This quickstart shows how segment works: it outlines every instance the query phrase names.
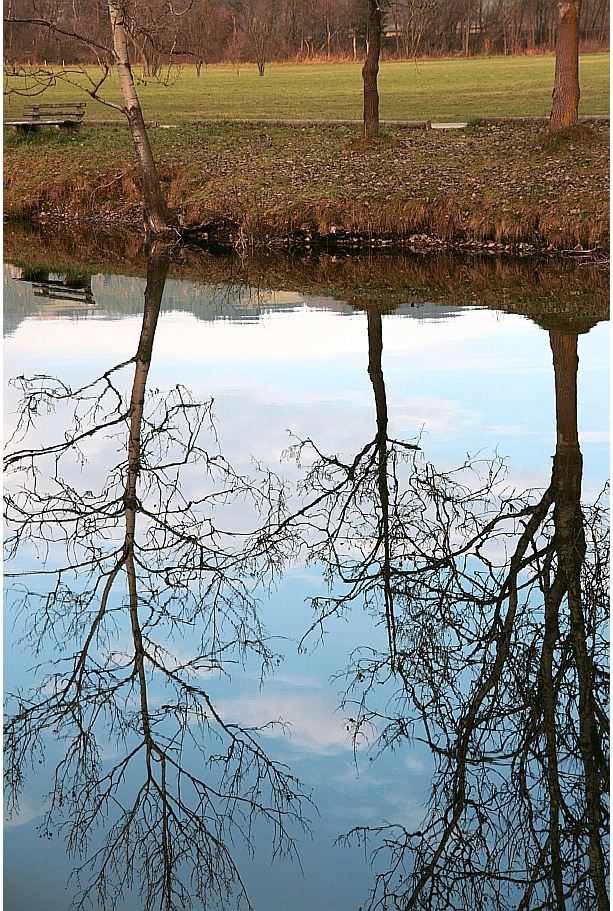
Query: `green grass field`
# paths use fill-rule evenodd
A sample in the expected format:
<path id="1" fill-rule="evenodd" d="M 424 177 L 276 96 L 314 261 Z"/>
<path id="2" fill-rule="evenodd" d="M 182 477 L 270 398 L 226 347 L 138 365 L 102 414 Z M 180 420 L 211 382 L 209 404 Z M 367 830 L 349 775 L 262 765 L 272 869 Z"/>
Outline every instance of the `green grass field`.
<path id="1" fill-rule="evenodd" d="M 264 77 L 259 77 L 255 66 L 243 65 L 237 77 L 229 66 L 204 66 L 199 79 L 193 67 L 183 67 L 171 85 L 164 86 L 151 79 L 139 84 L 138 89 L 145 117 L 166 124 L 205 119 L 270 118 L 360 119 L 362 115 L 361 63 L 299 65 L 289 64 L 268 66 Z M 550 112 L 555 59 L 551 56 L 538 56 L 429 60 L 414 62 L 383 62 L 379 77 L 381 119 L 429 119 L 433 121 L 466 121 L 480 117 L 527 116 L 547 116 Z M 582 55 L 580 60 L 581 114 L 607 114 L 609 110 L 609 54 Z M 35 100 L 53 102 L 83 99 L 83 94 L 75 87 L 60 83 Z M 7 120 L 19 115 L 25 102 L 22 96 L 10 95 L 5 99 L 4 116 Z M 111 108 L 89 101 L 87 111 L 88 118 L 109 119 L 117 116 Z M 119 86 L 114 77 L 108 86 L 106 98 L 119 102 Z"/>

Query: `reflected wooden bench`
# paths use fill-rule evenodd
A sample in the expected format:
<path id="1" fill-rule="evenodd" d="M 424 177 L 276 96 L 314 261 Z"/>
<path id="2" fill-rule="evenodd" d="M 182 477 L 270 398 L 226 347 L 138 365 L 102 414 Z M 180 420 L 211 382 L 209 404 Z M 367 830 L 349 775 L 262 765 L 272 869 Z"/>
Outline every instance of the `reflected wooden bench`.
<path id="1" fill-rule="evenodd" d="M 25 134 L 36 131 L 42 127 L 51 127 L 56 128 L 62 133 L 74 131 L 82 131 L 82 123 L 86 106 L 85 101 L 75 103 L 51 104 L 38 103 L 25 107 L 21 118 L 4 122 L 4 126 L 12 126 L 15 131 L 20 134 Z"/>

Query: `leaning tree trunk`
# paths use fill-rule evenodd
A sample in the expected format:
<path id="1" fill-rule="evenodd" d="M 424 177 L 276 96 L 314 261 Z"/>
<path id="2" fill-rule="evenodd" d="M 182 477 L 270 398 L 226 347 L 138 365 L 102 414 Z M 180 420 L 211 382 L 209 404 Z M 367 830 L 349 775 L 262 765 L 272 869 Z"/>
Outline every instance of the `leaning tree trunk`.
<path id="1" fill-rule="evenodd" d="M 369 0 L 370 5 L 369 22 L 369 40 L 366 60 L 362 69 L 362 74 L 364 86 L 364 112 L 363 131 L 365 136 L 373 136 L 378 134 L 379 128 L 379 98 L 377 84 L 377 77 L 379 69 L 379 64 L 381 37 L 381 11 L 377 0 Z"/>
<path id="2" fill-rule="evenodd" d="M 146 671 L 141 619 L 139 615 L 139 597 L 137 583 L 137 570 L 135 553 L 136 523 L 138 508 L 138 483 L 141 473 L 141 451 L 143 419 L 147 379 L 151 363 L 152 351 L 169 262 L 166 251 L 154 243 L 148 260 L 144 310 L 140 339 L 135 359 L 135 370 L 130 402 L 130 419 L 127 452 L 127 472 L 123 497 L 125 516 L 125 533 L 123 549 L 123 557 L 128 585 L 129 603 L 134 649 L 134 669 L 139 683 L 142 733 L 148 751 L 151 743 L 151 732 L 147 693 Z"/>
<path id="3" fill-rule="evenodd" d="M 163 196 L 136 89 L 129 61 L 123 11 L 117 0 L 108 0 L 115 56 L 120 84 L 125 104 L 124 111 L 128 121 L 137 157 L 143 197 L 145 224 L 156 235 L 167 231 L 173 220 Z"/>
<path id="4" fill-rule="evenodd" d="M 556 130 L 571 126 L 578 123 L 578 105 L 580 96 L 578 66 L 579 48 L 579 24 L 581 5 L 581 0 L 558 0 L 557 11 L 556 64 L 552 108 L 550 119 L 550 128 Z"/>

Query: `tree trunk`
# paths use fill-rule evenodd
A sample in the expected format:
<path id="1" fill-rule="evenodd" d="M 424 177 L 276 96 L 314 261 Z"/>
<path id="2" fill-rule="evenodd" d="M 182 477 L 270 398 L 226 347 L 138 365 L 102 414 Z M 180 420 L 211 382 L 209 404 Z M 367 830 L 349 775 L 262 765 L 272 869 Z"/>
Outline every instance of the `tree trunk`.
<path id="1" fill-rule="evenodd" d="M 578 66 L 579 46 L 579 24 L 581 5 L 581 0 L 557 0 L 557 17 L 556 62 L 552 109 L 550 119 L 550 130 L 562 129 L 578 123 L 578 105 L 580 96 Z"/>
<path id="2" fill-rule="evenodd" d="M 471 5 L 469 0 L 465 13 L 465 17 L 463 21 L 462 42 L 462 52 L 464 57 L 468 57 L 469 55 L 470 32 L 471 14 Z"/>
<path id="3" fill-rule="evenodd" d="M 369 0 L 370 9 L 369 18 L 369 38 L 367 56 L 362 71 L 364 87 L 364 112 L 363 131 L 365 136 L 373 136 L 378 134 L 379 128 L 379 98 L 377 84 L 377 77 L 379 69 L 380 46 L 381 40 L 381 12 L 377 0 Z"/>
<path id="4" fill-rule="evenodd" d="M 128 55 L 125 27 L 121 8 L 116 0 L 108 0 L 114 48 L 119 80 L 125 104 L 124 111 L 127 118 L 136 152 L 143 195 L 144 215 L 146 227 L 155 234 L 164 233 L 173 223 L 173 219 L 164 199 L 135 86 Z"/>
<path id="5" fill-rule="evenodd" d="M 394 22 L 395 44 L 395 51 L 397 60 L 399 57 L 400 52 L 399 41 L 399 30 L 398 13 L 398 9 L 396 5 L 394 5 Z"/>
<path id="6" fill-rule="evenodd" d="M 151 69 L 150 64 L 144 46 L 139 49 L 139 54 L 141 59 L 142 75 L 144 79 L 151 77 Z"/>

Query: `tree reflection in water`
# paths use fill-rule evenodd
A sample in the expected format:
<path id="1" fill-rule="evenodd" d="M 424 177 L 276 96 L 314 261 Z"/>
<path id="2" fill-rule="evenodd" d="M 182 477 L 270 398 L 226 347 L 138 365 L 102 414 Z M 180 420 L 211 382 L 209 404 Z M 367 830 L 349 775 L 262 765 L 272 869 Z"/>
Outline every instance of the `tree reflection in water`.
<path id="1" fill-rule="evenodd" d="M 216 449 L 209 403 L 195 403 L 180 386 L 167 395 L 148 394 L 146 387 L 168 262 L 165 250 L 154 247 L 149 258 L 141 334 L 136 355 L 77 391 L 50 376 L 17 379 L 23 393 L 19 431 L 23 443 L 42 411 L 69 409 L 71 428 L 59 441 L 10 452 L 5 461 L 16 482 L 6 499 L 8 557 L 37 554 L 39 569 L 21 575 L 21 605 L 27 640 L 37 655 L 52 646 L 59 653 L 35 690 L 10 696 L 5 751 L 10 808 L 16 809 L 29 764 L 42 757 L 51 735 L 64 744 L 41 834 L 64 833 L 70 852 L 84 860 L 76 873 L 78 906 L 113 907 L 127 888 L 138 885 L 145 908 L 184 909 L 192 899 L 238 907 L 247 898 L 230 847 L 240 838 L 252 849 L 254 823 L 261 818 L 272 826 L 272 854 L 296 856 L 290 824 L 307 825 L 303 812 L 306 798 L 297 779 L 263 752 L 256 730 L 221 718 L 205 687 L 206 677 L 254 653 L 265 671 L 275 659 L 252 594 L 256 584 L 273 573 L 280 556 L 273 548 L 262 549 L 248 533 L 232 534 L 216 525 L 216 507 L 239 502 L 258 511 L 272 509 L 283 492 L 264 472 L 254 480 L 238 475 Z M 124 453 L 96 492 L 84 491 L 79 471 L 92 447 L 106 447 L 110 437 Z M 181 475 L 196 468 L 201 494 L 189 502 L 182 493 Z M 183 660 L 171 651 L 171 636 L 188 632 L 193 655 Z M 122 392 L 122 375 L 133 365 L 132 391 Z M 108 742 L 116 744 L 115 761 L 103 761 Z M 201 439 L 209 431 L 213 450 L 204 449 Z M 94 831 L 104 825 L 102 843 Z"/>
<path id="2" fill-rule="evenodd" d="M 27 765 L 51 733 L 66 742 L 44 825 L 64 829 L 72 852 L 85 853 L 97 823 L 105 824 L 104 841 L 81 866 L 79 900 L 111 906 L 125 888 L 138 881 L 146 908 L 183 908 L 191 895 L 235 904 L 245 893 L 228 847 L 238 832 L 250 844 L 256 816 L 272 823 L 274 854 L 294 853 L 288 823 L 303 824 L 304 794 L 295 778 L 263 753 L 255 731 L 221 719 L 203 683 L 208 674 L 254 652 L 265 671 L 276 659 L 255 607 L 254 591 L 303 553 L 326 573 L 330 594 L 313 600 L 314 622 L 308 634 L 325 628 L 326 619 L 364 603 L 387 626 L 387 652 L 362 647 L 351 657 L 343 706 L 351 712 L 355 743 L 379 730 L 374 751 L 399 748 L 414 738 L 426 741 L 436 761 L 429 806 L 418 832 L 399 825 L 355 829 L 343 839 L 372 846 L 376 877 L 369 906 L 399 909 L 587 909 L 608 907 L 606 888 L 607 685 L 605 632 L 608 571 L 608 541 L 604 505 L 580 506 L 582 463 L 577 431 L 577 325 L 550 328 L 555 375 L 558 441 L 548 490 L 518 494 L 507 487 L 503 460 L 469 460 L 455 471 L 442 472 L 426 461 L 417 443 L 390 438 L 382 363 L 382 313 L 374 306 L 367 308 L 370 377 L 375 397 L 376 434 L 350 462 L 323 453 L 311 439 L 299 441 L 289 455 L 307 464 L 296 509 L 285 485 L 267 472 L 245 478 L 200 440 L 211 428 L 210 404 L 193 403 L 184 389 L 147 397 L 146 387 L 167 261 L 154 247 L 149 264 L 142 331 L 137 355 L 76 392 L 49 376 L 22 380 L 22 432 L 28 434 L 42 409 L 74 407 L 72 432 L 55 444 L 12 452 L 6 459 L 21 485 L 6 500 L 10 556 L 43 544 L 40 590 L 22 589 L 31 644 L 78 642 L 75 654 L 59 658 L 36 691 L 19 695 L 7 728 L 7 773 L 15 801 L 23 787 Z M 94 495 L 70 480 L 93 440 L 126 433 L 127 451 Z M 230 534 L 218 518 L 219 508 L 240 502 L 258 516 L 255 531 Z M 196 654 L 182 661 L 168 646 L 172 633 L 201 637 Z M 181 474 L 201 480 L 196 500 L 182 494 Z M 132 364 L 135 375 L 127 401 L 117 377 Z M 101 749 L 108 739 L 118 743 L 118 759 L 103 764 Z"/>
<path id="3" fill-rule="evenodd" d="M 340 841 L 370 846 L 377 875 L 368 907 L 403 909 L 518 909 L 609 908 L 606 889 L 607 669 L 608 540 L 605 509 L 600 501 L 583 509 L 580 502 L 582 462 L 577 433 L 577 328 L 572 325 L 550 329 L 555 374 L 557 441 L 551 483 L 545 492 L 516 494 L 505 489 L 503 462 L 468 461 L 456 471 L 443 473 L 423 460 L 415 447 L 388 437 L 386 397 L 381 364 L 382 316 L 374 306 L 368 310 L 369 372 L 375 395 L 377 434 L 350 463 L 325 455 L 308 439 L 293 447 L 292 456 L 311 461 L 303 483 L 303 505 L 283 524 L 308 540 L 312 561 L 324 563 L 332 590 L 329 597 L 313 600 L 315 630 L 329 617 L 361 601 L 385 617 L 389 646 L 385 654 L 364 646 L 352 656 L 343 706 L 351 712 L 355 743 L 377 730 L 376 750 L 394 749 L 415 738 L 427 742 L 436 766 L 427 814 L 417 832 L 396 824 L 356 828 Z M 382 708 L 380 692 L 394 692 Z"/>

